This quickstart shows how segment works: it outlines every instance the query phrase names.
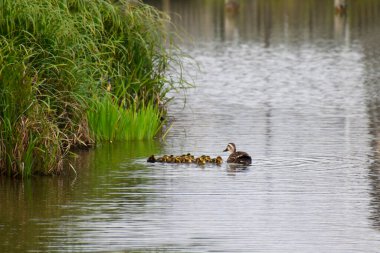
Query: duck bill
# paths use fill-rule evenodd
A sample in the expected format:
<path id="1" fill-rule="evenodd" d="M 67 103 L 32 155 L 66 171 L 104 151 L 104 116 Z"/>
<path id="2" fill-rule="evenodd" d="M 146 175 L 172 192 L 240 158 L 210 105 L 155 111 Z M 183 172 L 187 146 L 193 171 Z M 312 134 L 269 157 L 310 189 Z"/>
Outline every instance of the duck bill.
<path id="1" fill-rule="evenodd" d="M 227 147 L 224 151 L 223 149 L 223 152 L 227 152 L 228 151 Z"/>

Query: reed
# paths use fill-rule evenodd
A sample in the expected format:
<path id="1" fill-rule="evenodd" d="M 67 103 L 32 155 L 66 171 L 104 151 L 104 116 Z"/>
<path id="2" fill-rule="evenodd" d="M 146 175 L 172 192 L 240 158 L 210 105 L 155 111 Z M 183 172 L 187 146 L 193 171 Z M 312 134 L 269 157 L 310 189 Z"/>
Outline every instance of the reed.
<path id="1" fill-rule="evenodd" d="M 161 128 L 164 123 L 161 119 L 162 112 L 155 106 L 151 103 L 138 109 L 135 107 L 126 108 L 126 103 L 119 105 L 114 101 L 118 101 L 116 97 L 110 93 L 106 93 L 102 98 L 96 99 L 93 102 L 91 107 L 88 112 L 88 118 L 91 136 L 98 141 L 106 140 L 107 141 L 118 141 L 123 140 L 127 141 L 132 140 L 148 140 L 153 138 Z"/>
<path id="2" fill-rule="evenodd" d="M 184 88 L 188 85 L 182 77 L 182 69 L 173 75 L 169 75 L 168 71 L 173 65 L 182 66 L 181 53 L 172 42 L 173 35 L 166 32 L 170 20 L 167 16 L 153 8 L 136 1 L 78 0 L 2 0 L 0 6 L 0 172 L 10 175 L 22 175 L 59 173 L 71 148 L 87 146 L 95 140 L 117 140 L 152 139 L 162 125 L 162 106 L 170 99 L 166 96 L 169 90 Z"/>

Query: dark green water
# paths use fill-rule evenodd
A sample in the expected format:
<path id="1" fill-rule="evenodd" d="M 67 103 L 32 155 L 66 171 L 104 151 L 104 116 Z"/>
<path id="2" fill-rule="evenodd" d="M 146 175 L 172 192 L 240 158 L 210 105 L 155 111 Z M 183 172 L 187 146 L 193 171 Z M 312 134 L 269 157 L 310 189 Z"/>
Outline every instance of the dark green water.
<path id="1" fill-rule="evenodd" d="M 177 26 L 191 38 L 181 42 L 181 47 L 200 65 L 200 70 L 191 65 L 187 69 L 198 87 L 186 92 L 186 97 L 181 93 L 168 110 L 175 120 L 166 140 L 160 143 L 124 143 L 105 144 L 90 152 L 81 152 L 75 165 L 77 176 L 73 173 L 68 177 L 38 178 L 22 181 L 0 179 L 0 252 L 7 252 L 95 252 L 369 252 L 378 252 L 380 248 L 380 20 L 380 0 L 347 1 L 349 8 L 346 16 L 335 15 L 332 0 L 239 1 L 237 12 L 225 12 L 224 0 L 148 1 L 168 12 Z M 188 153 L 228 156 L 221 152 L 229 142 L 235 142 L 238 148 L 251 154 L 254 160 L 252 166 L 244 172 L 236 172 L 224 163 L 221 167 L 208 166 L 147 164 L 144 159 L 151 154 Z"/>

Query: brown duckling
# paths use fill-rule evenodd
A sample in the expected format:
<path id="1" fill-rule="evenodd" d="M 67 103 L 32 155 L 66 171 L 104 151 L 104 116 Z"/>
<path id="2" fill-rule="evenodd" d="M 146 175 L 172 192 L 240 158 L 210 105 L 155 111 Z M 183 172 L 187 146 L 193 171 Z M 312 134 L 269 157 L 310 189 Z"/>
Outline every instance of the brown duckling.
<path id="1" fill-rule="evenodd" d="M 157 159 L 158 161 L 164 163 L 168 162 L 168 156 L 166 155 L 163 156 Z"/>
<path id="2" fill-rule="evenodd" d="M 195 159 L 195 163 L 199 165 L 205 165 L 206 164 L 206 160 L 201 156 L 202 157 L 199 157 Z"/>
<path id="3" fill-rule="evenodd" d="M 162 163 L 166 162 L 167 156 L 165 155 L 161 157 L 158 157 L 156 160 L 156 162 L 161 162 Z"/>
<path id="4" fill-rule="evenodd" d="M 203 159 L 207 164 L 207 162 L 211 162 L 211 157 L 206 155 L 201 155 L 200 158 Z"/>
<path id="5" fill-rule="evenodd" d="M 217 156 L 215 159 L 215 163 L 218 165 L 221 165 L 223 162 L 223 160 L 221 156 Z"/>
<path id="6" fill-rule="evenodd" d="M 174 163 L 182 163 L 182 158 L 180 156 L 176 156 L 174 159 Z"/>
<path id="7" fill-rule="evenodd" d="M 252 163 L 252 159 L 251 156 L 248 155 L 248 153 L 241 151 L 236 151 L 236 145 L 233 143 L 229 143 L 226 148 L 223 152 L 229 151 L 230 153 L 230 154 L 227 160 L 227 163 L 234 163 L 246 165 L 250 165 Z"/>
<path id="8" fill-rule="evenodd" d="M 192 161 L 191 157 L 187 156 L 183 158 L 183 163 L 191 163 Z"/>
<path id="9" fill-rule="evenodd" d="M 147 160 L 147 162 L 151 163 L 155 163 L 157 160 L 154 155 L 151 155 Z"/>
<path id="10" fill-rule="evenodd" d="M 222 157 L 218 156 L 216 158 L 212 158 L 211 161 L 211 163 L 213 163 L 217 165 L 221 165 L 223 162 L 223 161 Z"/>

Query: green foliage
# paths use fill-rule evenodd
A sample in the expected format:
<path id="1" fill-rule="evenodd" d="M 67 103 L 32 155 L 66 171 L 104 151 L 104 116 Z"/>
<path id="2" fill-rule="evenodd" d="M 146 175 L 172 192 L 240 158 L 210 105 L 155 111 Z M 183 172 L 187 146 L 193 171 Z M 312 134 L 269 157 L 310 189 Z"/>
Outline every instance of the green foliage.
<path id="1" fill-rule="evenodd" d="M 161 120 L 161 113 L 156 106 L 150 103 L 146 106 L 142 107 L 138 110 L 134 107 L 126 108 L 126 104 L 119 105 L 114 102 L 118 99 L 110 93 L 106 93 L 105 96 L 94 101 L 88 113 L 88 118 L 91 134 L 94 139 L 111 141 L 116 140 L 137 140 L 152 139 L 161 127 L 163 123 Z"/>
<path id="2" fill-rule="evenodd" d="M 180 73 L 171 77 L 167 72 L 171 65 L 181 65 L 179 50 L 172 43 L 172 35 L 165 32 L 169 21 L 167 16 L 153 8 L 139 2 L 98 0 L 1 0 L 0 8 L 0 171 L 12 175 L 29 175 L 33 173 L 56 173 L 62 170 L 63 161 L 71 148 L 85 146 L 96 140 L 115 140 L 148 139 L 153 138 L 162 124 L 160 120 L 162 112 L 158 109 L 168 101 L 167 92 L 173 89 L 181 88 L 187 86 Z"/>

